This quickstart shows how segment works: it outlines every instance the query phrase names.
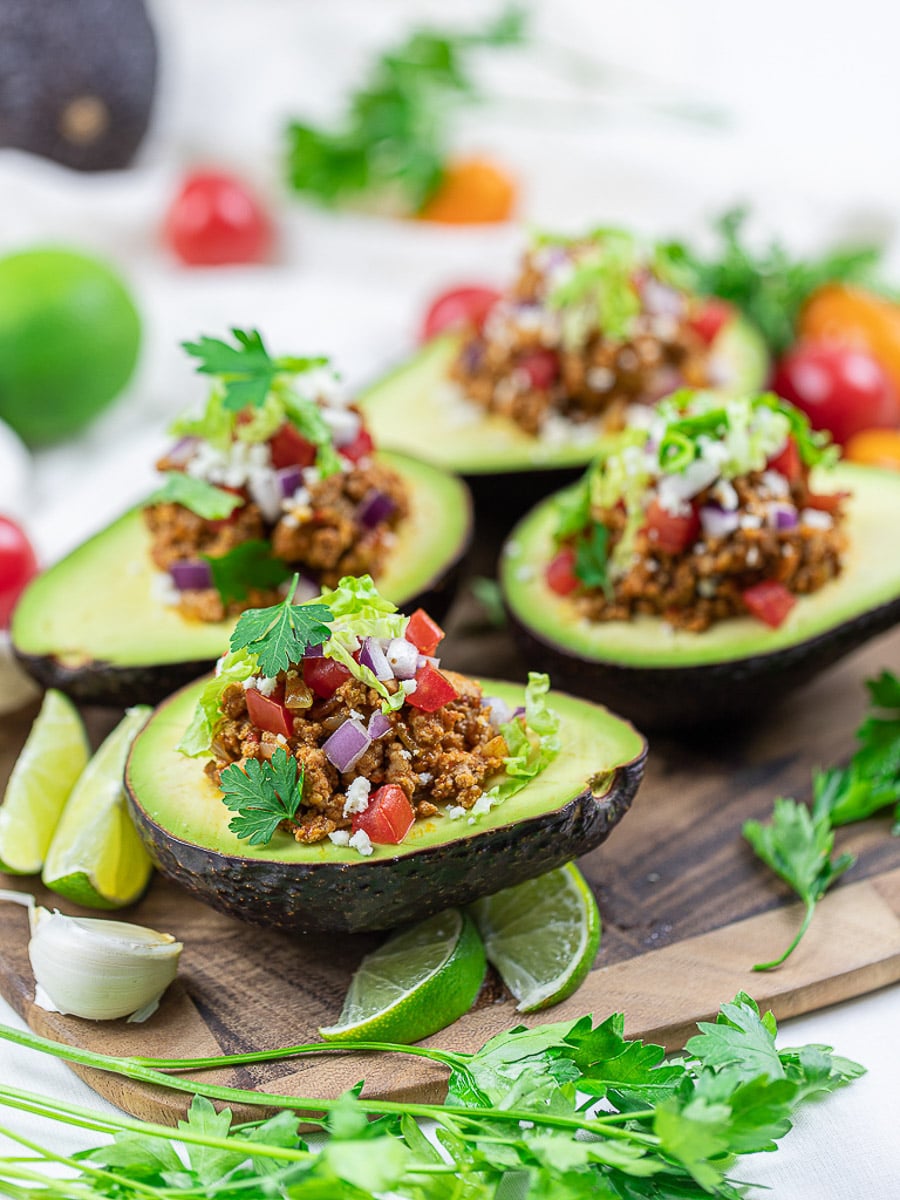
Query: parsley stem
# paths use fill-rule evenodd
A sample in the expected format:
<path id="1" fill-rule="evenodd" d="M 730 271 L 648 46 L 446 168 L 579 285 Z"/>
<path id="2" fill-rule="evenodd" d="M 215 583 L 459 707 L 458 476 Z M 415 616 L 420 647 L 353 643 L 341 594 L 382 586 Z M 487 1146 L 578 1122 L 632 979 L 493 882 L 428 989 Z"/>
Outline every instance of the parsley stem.
<path id="1" fill-rule="evenodd" d="M 115 1183 L 121 1182 L 120 1176 L 114 1173 L 92 1165 L 84 1160 L 77 1161 L 69 1157 L 55 1153 L 50 1148 L 45 1148 L 4 1126 L 0 1125 L 0 1134 L 41 1156 L 41 1161 L 50 1162 L 65 1166 L 100 1179 L 111 1181 Z M 145 1185 L 136 1180 L 129 1180 L 129 1185 L 133 1191 L 140 1192 L 150 1196 L 159 1196 L 159 1190 L 152 1185 Z M 35 1172 L 25 1172 L 21 1177 L 32 1178 L 43 1182 L 45 1177 Z"/>
<path id="2" fill-rule="evenodd" d="M 799 930 L 785 951 L 777 958 L 768 962 L 755 964 L 752 969 L 756 971 L 764 971 L 774 969 L 783 964 L 797 946 L 806 932 L 810 924 L 816 908 L 817 898 L 809 898 L 806 902 L 806 911 Z"/>
<path id="3" fill-rule="evenodd" d="M 227 1066 L 279 1060 L 290 1057 L 314 1053 L 334 1053 L 338 1051 L 365 1051 L 407 1054 L 426 1058 L 450 1067 L 463 1067 L 469 1057 L 435 1049 L 399 1044 L 364 1041 L 328 1042 L 309 1043 L 274 1049 L 200 1058 L 169 1059 L 137 1056 L 129 1057 L 128 1061 L 149 1068 L 171 1071 L 190 1071 L 202 1069 L 214 1069 Z"/>

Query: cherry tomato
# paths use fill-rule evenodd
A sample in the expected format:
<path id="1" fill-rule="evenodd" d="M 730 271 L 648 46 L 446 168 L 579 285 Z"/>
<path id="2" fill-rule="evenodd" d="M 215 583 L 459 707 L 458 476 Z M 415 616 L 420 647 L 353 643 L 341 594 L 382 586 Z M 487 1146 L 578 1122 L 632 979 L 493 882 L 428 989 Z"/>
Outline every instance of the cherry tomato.
<path id="1" fill-rule="evenodd" d="M 444 639 L 445 633 L 441 628 L 423 609 L 419 608 L 409 618 L 405 634 L 405 639 L 415 645 L 421 654 L 427 656 L 433 656 L 440 641 Z"/>
<path id="2" fill-rule="evenodd" d="M 267 697 L 255 688 L 247 688 L 246 698 L 249 719 L 259 729 L 289 737 L 293 734 L 293 716 L 284 705 L 282 696 L 279 692 Z"/>
<path id="3" fill-rule="evenodd" d="M 896 390 L 900 395 L 900 304 L 857 287 L 834 283 L 824 286 L 813 292 L 803 307 L 798 323 L 798 338 L 803 341 L 840 343 L 869 351 L 890 376 Z"/>
<path id="4" fill-rule="evenodd" d="M 262 262 L 268 257 L 272 241 L 272 228 L 269 219 L 256 198 L 242 181 L 224 172 L 198 171 L 187 176 L 166 215 L 164 229 L 166 240 L 175 254 L 184 264 L 205 266 Z"/>
<path id="5" fill-rule="evenodd" d="M 513 179 L 500 167 L 484 159 L 474 158 L 448 163 L 441 183 L 418 214 L 421 219 L 450 224 L 494 223 L 509 220 L 515 206 L 517 188 Z"/>
<path id="6" fill-rule="evenodd" d="M 875 429 L 862 431 L 853 435 L 847 442 L 844 452 L 844 458 L 854 462 L 887 469 L 900 470 L 900 430 L 880 430 Z"/>
<path id="7" fill-rule="evenodd" d="M 565 546 L 560 548 L 545 570 L 545 579 L 548 586 L 555 593 L 562 596 L 569 595 L 578 587 L 580 582 L 575 572 L 576 552 L 571 546 Z"/>
<path id="8" fill-rule="evenodd" d="M 765 580 L 745 590 L 742 597 L 750 614 L 773 628 L 778 628 L 784 621 L 796 602 L 795 596 L 779 581 Z"/>
<path id="9" fill-rule="evenodd" d="M 38 566 L 34 551 L 27 537 L 20 527 L 8 518 L 0 516 L 0 628 L 8 628 L 12 612 L 21 593 L 27 584 L 37 574 Z"/>
<path id="10" fill-rule="evenodd" d="M 683 515 L 669 513 L 658 500 L 654 499 L 649 506 L 647 512 L 646 529 L 649 541 L 654 548 L 673 555 L 681 553 L 696 540 L 700 532 L 700 521 L 697 513 L 692 507 L 691 512 Z"/>
<path id="11" fill-rule="evenodd" d="M 519 360 L 518 367 L 527 373 L 532 388 L 536 390 L 545 390 L 551 387 L 559 377 L 559 360 L 557 355 L 549 349 L 537 349 L 526 354 Z"/>
<path id="12" fill-rule="evenodd" d="M 727 302 L 716 297 L 710 297 L 703 300 L 700 307 L 690 318 L 688 322 L 689 326 L 707 346 L 712 344 L 724 326 L 734 318 L 734 307 Z"/>
<path id="13" fill-rule="evenodd" d="M 425 342 L 445 331 L 472 328 L 480 332 L 490 311 L 500 298 L 501 293 L 495 289 L 476 285 L 454 288 L 442 293 L 433 300 L 426 313 L 420 335 L 420 341 Z"/>
<path id="14" fill-rule="evenodd" d="M 868 352 L 849 346 L 823 342 L 819 343 L 800 343 L 787 352 L 776 367 L 772 382 L 773 389 L 781 396 L 793 403 L 807 415 L 814 429 L 828 429 L 836 442 L 843 444 L 855 433 L 862 429 L 878 427 L 895 427 L 900 425 L 900 402 L 891 380 L 880 364 Z"/>
<path id="15" fill-rule="evenodd" d="M 450 701 L 458 697 L 457 690 L 445 675 L 428 662 L 424 667 L 420 668 L 415 675 L 416 689 L 409 694 L 407 702 L 413 707 L 425 712 L 432 713 Z"/>
<path id="16" fill-rule="evenodd" d="M 382 785 L 372 796 L 366 809 L 353 817 L 352 826 L 353 833 L 363 830 L 374 844 L 400 844 L 414 824 L 415 816 L 412 806 L 403 789 L 396 785 Z"/>

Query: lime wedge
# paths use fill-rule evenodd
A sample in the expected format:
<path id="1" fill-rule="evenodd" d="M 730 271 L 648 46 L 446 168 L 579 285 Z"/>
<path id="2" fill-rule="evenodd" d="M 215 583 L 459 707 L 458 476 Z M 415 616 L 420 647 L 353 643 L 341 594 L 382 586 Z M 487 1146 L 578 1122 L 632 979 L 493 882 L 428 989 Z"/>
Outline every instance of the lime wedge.
<path id="1" fill-rule="evenodd" d="M 575 865 L 570 864 L 478 901 L 469 908 L 484 940 L 487 958 L 495 967 L 518 1002 L 517 1011 L 528 1012 L 548 1007 L 565 999 L 577 989 L 590 971 L 599 946 L 601 927 L 600 916 L 592 891 Z"/>
<path id="2" fill-rule="evenodd" d="M 483 982 L 486 966 L 484 948 L 472 920 L 457 909 L 449 909 L 392 936 L 374 952 L 364 958 L 353 978 L 337 1025 L 318 1029 L 321 1036 L 331 1041 L 376 1040 L 409 1044 L 448 1026 L 471 1007 Z"/>
<path id="3" fill-rule="evenodd" d="M 81 905 L 97 908 L 119 908 L 136 900 L 146 887 L 152 865 L 128 812 L 123 787 L 125 763 L 132 741 L 152 710 L 146 706 L 131 708 L 102 744 L 80 777 L 65 807 L 48 851 L 42 877 L 48 888 Z"/>
<path id="4" fill-rule="evenodd" d="M 90 751 L 83 724 L 76 708 L 63 694 L 51 688 L 47 693 L 24 746 L 13 768 L 0 812 L 0 870 L 15 874 L 35 874 L 40 872 L 60 816 L 72 790 L 89 759 Z"/>

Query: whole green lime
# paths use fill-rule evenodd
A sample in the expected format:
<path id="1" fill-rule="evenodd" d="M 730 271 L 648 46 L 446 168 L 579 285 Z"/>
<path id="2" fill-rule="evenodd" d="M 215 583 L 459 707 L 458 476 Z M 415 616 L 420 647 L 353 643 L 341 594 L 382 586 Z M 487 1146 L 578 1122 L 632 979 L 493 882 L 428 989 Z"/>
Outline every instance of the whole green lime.
<path id="1" fill-rule="evenodd" d="M 81 430 L 125 388 L 137 362 L 141 332 L 139 315 L 125 283 L 108 265 L 94 258 L 63 248 L 35 248 L 0 258 L 0 416 L 31 445 L 61 440 Z"/>

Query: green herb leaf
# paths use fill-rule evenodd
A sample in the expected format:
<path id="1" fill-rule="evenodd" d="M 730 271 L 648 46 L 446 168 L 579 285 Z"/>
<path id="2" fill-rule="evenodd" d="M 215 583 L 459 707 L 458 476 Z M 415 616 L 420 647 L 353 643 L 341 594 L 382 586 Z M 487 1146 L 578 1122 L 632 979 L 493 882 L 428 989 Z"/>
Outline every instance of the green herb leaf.
<path id="1" fill-rule="evenodd" d="M 832 861 L 834 834 L 826 817 L 814 819 L 806 806 L 787 798 L 778 798 L 775 802 L 771 824 L 765 825 L 755 821 L 746 821 L 742 832 L 757 854 L 795 891 L 806 906 L 806 914 L 797 935 L 782 955 L 771 962 L 755 965 L 754 970 L 770 969 L 781 964 L 796 947 L 809 925 L 816 905 L 826 891 L 855 861 L 854 855 L 844 853 Z"/>
<path id="2" fill-rule="evenodd" d="M 225 554 L 217 557 L 202 555 L 209 565 L 214 585 L 224 605 L 232 600 L 243 601 L 251 590 L 256 588 L 266 590 L 275 589 L 289 577 L 291 572 L 283 561 L 273 556 L 271 543 L 256 538 L 238 544 Z"/>
<path id="3" fill-rule="evenodd" d="M 742 1082 L 763 1076 L 771 1080 L 784 1078 L 784 1069 L 775 1047 L 776 1025 L 771 1011 L 761 1017 L 757 1004 L 743 991 L 730 1003 L 722 1005 L 715 1023 L 699 1022 L 698 1029 L 702 1032 L 688 1041 L 685 1047 L 686 1052 L 705 1066 L 716 1069 L 727 1068 L 737 1073 Z"/>
<path id="4" fill-rule="evenodd" d="M 206 520 L 226 520 L 236 508 L 244 504 L 243 498 L 183 472 L 174 471 L 165 473 L 163 485 L 152 493 L 145 503 L 149 505 L 167 503 L 178 503 Z"/>
<path id="5" fill-rule="evenodd" d="M 594 523 L 591 528 L 576 539 L 575 546 L 576 555 L 574 571 L 579 580 L 588 588 L 601 588 L 609 594 L 611 587 L 608 572 L 608 554 L 609 532 L 605 525 Z"/>
<path id="6" fill-rule="evenodd" d="M 222 771 L 220 776 L 224 802 L 229 809 L 238 813 L 229 823 L 229 828 L 238 838 L 249 839 L 249 845 L 264 845 L 270 841 L 282 820 L 293 818 L 302 801 L 304 772 L 298 769 L 297 760 L 288 755 L 284 747 L 278 746 L 269 762 L 249 758 L 242 766 L 234 762 Z"/>
<path id="7" fill-rule="evenodd" d="M 295 605 L 291 602 L 299 579 L 295 576 L 290 592 L 282 603 L 265 609 L 250 609 L 241 614 L 229 641 L 232 651 L 244 650 L 256 656 L 260 670 L 270 678 L 301 660 L 309 647 L 320 645 L 332 635 L 327 623 L 335 618 L 329 606 L 320 603 Z"/>

